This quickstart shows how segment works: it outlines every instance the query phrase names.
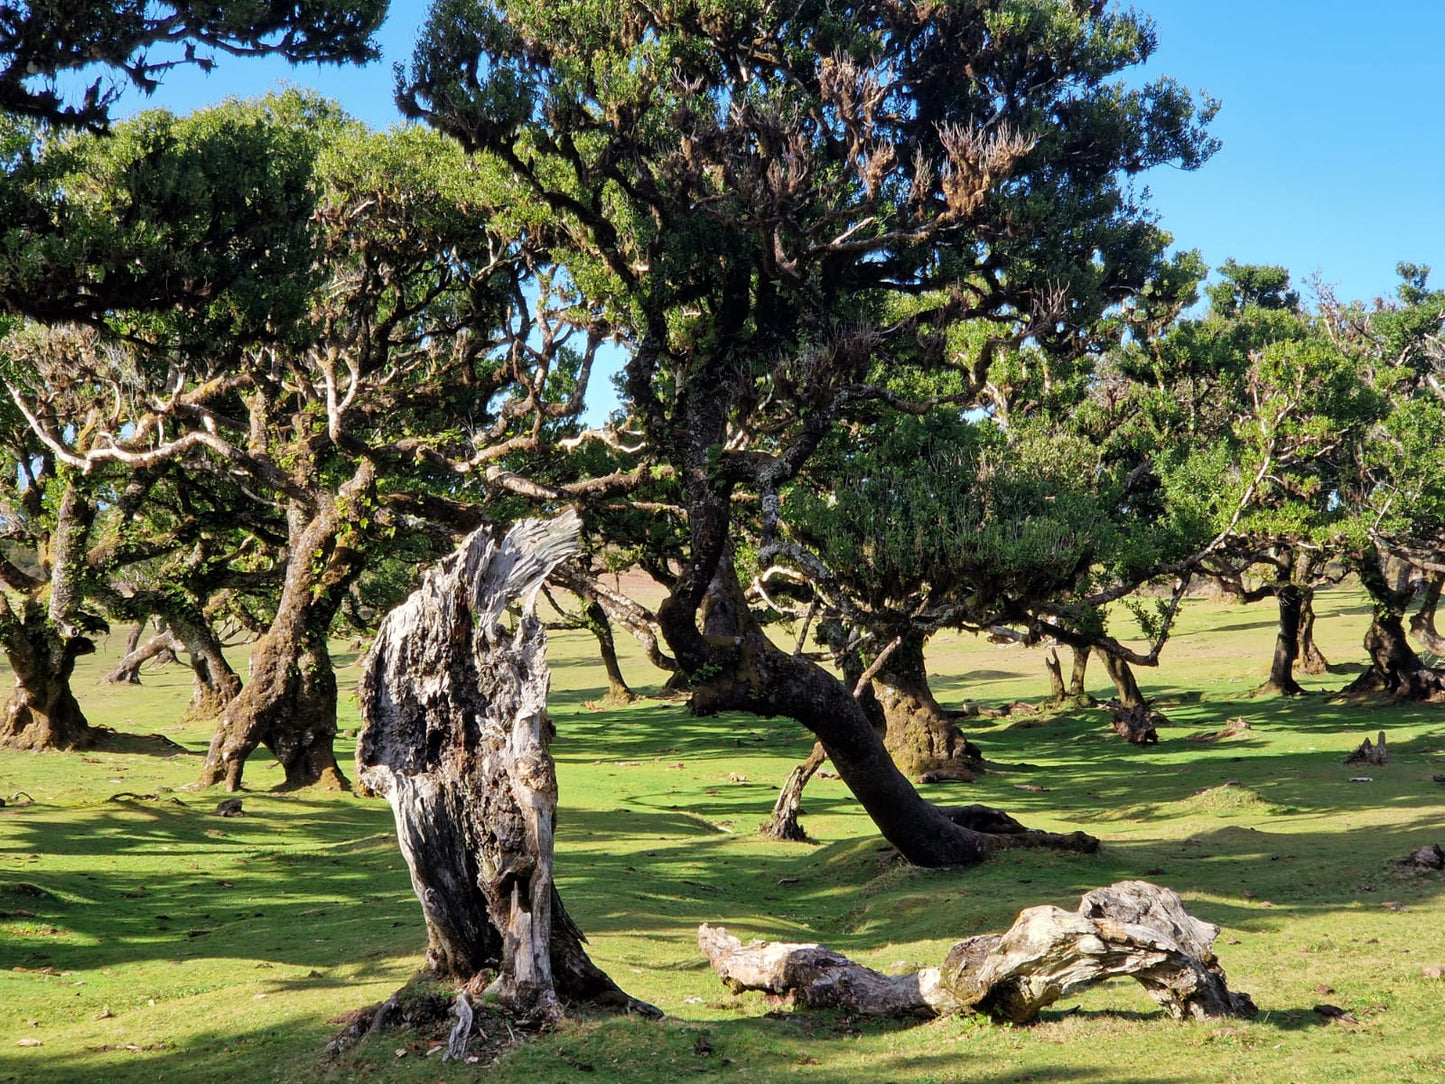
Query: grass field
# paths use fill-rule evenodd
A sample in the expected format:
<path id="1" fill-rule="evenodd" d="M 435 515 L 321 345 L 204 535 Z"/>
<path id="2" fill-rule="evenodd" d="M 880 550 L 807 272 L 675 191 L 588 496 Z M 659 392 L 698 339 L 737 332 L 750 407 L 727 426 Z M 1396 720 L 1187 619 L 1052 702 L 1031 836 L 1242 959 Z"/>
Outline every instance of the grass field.
<path id="1" fill-rule="evenodd" d="M 1090 830 L 1104 841 L 1097 857 L 1013 852 L 973 870 L 923 871 L 897 865 L 839 781 L 816 778 L 804 801 L 815 846 L 768 844 L 754 834 L 785 774 L 812 742 L 794 723 L 745 717 L 692 719 L 676 704 L 651 699 L 621 710 L 588 711 L 606 685 L 586 634 L 557 634 L 552 649 L 561 801 L 557 866 L 561 890 L 600 962 L 628 991 L 664 1009 L 665 1022 L 599 1018 L 569 1024 L 484 1065 L 445 1064 L 417 1037 L 383 1033 L 338 1060 L 323 1053 L 343 1013 L 384 999 L 417 970 L 425 934 L 384 803 L 342 795 L 269 793 L 280 773 L 263 753 L 248 764 L 244 817 L 217 817 L 219 793 L 182 790 L 198 773 L 209 729 L 176 723 L 190 690 L 182 667 L 146 674 L 143 688 L 94 684 L 121 644 L 117 636 L 75 681 L 89 717 L 121 733 L 111 749 L 87 754 L 0 754 L 0 1000 L 0 1082 L 639 1081 L 1077 1082 L 1081 1083 L 1445 1081 L 1444 978 L 1442 874 L 1401 870 L 1390 861 L 1445 836 L 1445 719 L 1439 707 L 1400 708 L 1249 698 L 1263 677 L 1273 636 L 1273 610 L 1191 599 L 1161 668 L 1139 678 L 1175 723 L 1151 749 L 1124 746 L 1098 711 L 979 720 L 969 733 L 992 761 L 1028 767 L 992 773 L 975 785 L 927 788 L 939 801 L 996 803 L 1037 827 Z M 1072 908 L 1086 889 L 1137 876 L 1175 888 L 1195 914 L 1224 927 L 1216 947 L 1232 987 L 1251 993 L 1262 1011 L 1253 1021 L 1184 1025 L 1165 1018 L 1133 982 L 1112 983 L 1061 1001 L 1035 1025 L 1014 1028 L 963 1017 L 910 1026 L 777 1010 L 755 995 L 732 997 L 706 968 L 693 943 L 699 921 L 723 922 L 739 936 L 821 941 L 885 971 L 936 964 L 956 938 L 1006 926 L 1022 907 L 1048 902 Z M 1040 652 L 961 637 L 934 644 L 929 658 L 940 700 L 1001 704 L 1047 692 Z M 1321 597 L 1319 640 L 1340 671 L 1304 684 L 1336 689 L 1358 670 L 1367 611 L 1360 597 L 1343 590 Z M 1396 762 L 1363 772 L 1341 765 L 1345 753 L 1383 728 Z M 1252 726 L 1243 736 L 1205 745 L 1181 740 L 1242 715 Z M 659 677 L 631 654 L 623 662 L 644 692 Z M 1328 1022 L 1312 1008 L 1324 1002 L 1348 1009 L 1356 1023 Z M 355 682 L 357 657 L 340 654 L 344 688 Z M 356 727 L 355 699 L 343 696 L 343 728 Z"/>

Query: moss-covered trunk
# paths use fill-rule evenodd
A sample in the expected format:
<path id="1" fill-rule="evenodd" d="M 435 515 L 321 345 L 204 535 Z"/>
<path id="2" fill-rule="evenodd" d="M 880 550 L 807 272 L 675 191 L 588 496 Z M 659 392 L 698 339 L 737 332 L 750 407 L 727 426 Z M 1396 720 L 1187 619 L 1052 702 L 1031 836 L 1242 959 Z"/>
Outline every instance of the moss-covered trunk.
<path id="1" fill-rule="evenodd" d="M 173 612 L 168 615 L 168 623 L 185 648 L 192 672 L 192 694 L 186 715 L 193 719 L 212 719 L 222 714 L 226 707 L 242 692 L 242 681 L 225 657 L 223 649 L 204 615 L 199 612 Z"/>
<path id="2" fill-rule="evenodd" d="M 14 687 L 0 715 L 0 747 L 28 750 L 85 748 L 95 743 L 97 731 L 90 726 L 70 688 L 76 659 L 95 650 L 88 638 L 64 635 L 37 605 L 29 607 L 23 616 L 12 613 L 6 603 L 0 619 L 4 650 L 14 676 Z"/>
<path id="3" fill-rule="evenodd" d="M 935 698 L 928 683 L 924 653 L 927 636 L 913 631 L 904 634 L 872 680 L 886 720 L 885 745 L 901 771 L 915 778 L 929 772 L 947 773 L 956 778 L 965 778 L 982 771 L 982 754 L 965 737 L 954 721 Z"/>
<path id="4" fill-rule="evenodd" d="M 227 704 L 219 720 L 200 779 L 202 787 L 224 782 L 228 790 L 239 789 L 246 758 L 262 744 L 281 762 L 286 788 L 316 785 L 343 790 L 350 786 L 335 759 L 334 742 L 337 730 L 337 685 L 327 644 L 330 627 L 347 588 L 361 570 L 363 555 L 347 522 L 347 491 L 356 487 L 343 487 L 342 499 L 313 510 L 308 518 L 294 513 L 286 576 L 274 621 L 253 649 L 249 683 Z"/>
<path id="5" fill-rule="evenodd" d="M 84 626 L 103 627 L 103 622 L 83 619 L 85 545 L 96 512 L 73 479 L 65 485 L 55 511 L 54 528 L 40 555 L 44 578 L 31 580 L 25 586 L 34 588 L 17 613 L 4 595 L 0 593 L 0 640 L 14 676 L 14 687 L 0 715 L 0 747 L 29 750 L 82 748 L 93 744 L 98 734 L 88 723 L 71 689 L 71 679 L 77 657 L 94 652 L 93 641 L 81 633 Z"/>

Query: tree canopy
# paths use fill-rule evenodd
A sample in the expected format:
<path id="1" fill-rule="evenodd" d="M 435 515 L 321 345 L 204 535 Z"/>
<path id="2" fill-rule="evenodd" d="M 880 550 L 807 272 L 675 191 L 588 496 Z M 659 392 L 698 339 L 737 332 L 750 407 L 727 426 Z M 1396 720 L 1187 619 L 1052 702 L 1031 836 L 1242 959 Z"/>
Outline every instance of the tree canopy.
<path id="1" fill-rule="evenodd" d="M 364 62 L 378 55 L 372 36 L 385 18 L 388 0 L 288 3 L 259 0 L 197 3 L 175 0 L 159 3 L 115 2 L 98 4 L 61 0 L 57 2 L 19 2 L 0 5 L 0 113 L 62 127 L 103 130 L 109 127 L 111 110 L 127 84 L 149 95 L 167 70 L 190 64 L 210 71 L 218 54 L 238 56 L 279 55 L 292 62 Z M 82 90 L 72 93 L 63 81 L 70 75 L 86 80 L 99 69 L 100 74 Z"/>

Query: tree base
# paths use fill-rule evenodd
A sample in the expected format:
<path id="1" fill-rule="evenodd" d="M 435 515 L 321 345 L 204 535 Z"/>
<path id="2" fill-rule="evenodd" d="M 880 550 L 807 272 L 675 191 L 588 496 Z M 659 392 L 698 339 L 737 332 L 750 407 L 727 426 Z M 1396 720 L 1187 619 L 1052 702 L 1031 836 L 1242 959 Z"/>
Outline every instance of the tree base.
<path id="1" fill-rule="evenodd" d="M 1252 698 L 1271 696 L 1292 697 L 1310 696 L 1310 692 L 1292 680 L 1285 682 L 1270 679 L 1254 689 L 1248 695 Z"/>
<path id="2" fill-rule="evenodd" d="M 1373 666 L 1330 697 L 1331 702 L 1362 701 L 1377 699 L 1401 703 L 1445 703 L 1445 673 L 1426 668 L 1402 674 L 1387 675 Z"/>
<path id="3" fill-rule="evenodd" d="M 0 748 L 17 751 L 34 752 L 50 750 L 73 751 L 93 748 L 105 732 L 102 728 L 90 726 L 84 719 L 62 723 L 58 720 L 26 711 L 12 712 L 0 722 Z"/>

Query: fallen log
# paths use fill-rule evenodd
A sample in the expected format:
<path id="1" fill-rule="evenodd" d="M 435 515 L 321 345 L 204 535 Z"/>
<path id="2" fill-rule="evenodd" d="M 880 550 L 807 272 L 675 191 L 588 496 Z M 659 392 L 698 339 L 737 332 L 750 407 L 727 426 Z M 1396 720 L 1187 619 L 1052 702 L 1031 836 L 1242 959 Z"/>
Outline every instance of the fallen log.
<path id="1" fill-rule="evenodd" d="M 955 944 L 940 967 L 892 977 L 865 967 L 820 945 L 755 942 L 744 945 L 723 928 L 703 924 L 698 931 L 698 946 L 726 986 L 736 993 L 758 989 L 812 1008 L 838 1008 L 858 1014 L 886 1017 L 922 1017 L 977 1012 L 1016 1024 L 1034 1019 L 1042 1008 L 1082 987 L 1120 976 L 1134 977 L 1173 1018 L 1207 1019 L 1253 1015 L 1256 1010 L 1248 995 L 1230 991 L 1211 947 L 1220 929 L 1190 916 L 1175 892 L 1143 881 L 1125 881 L 1087 893 L 1074 913 L 1047 905 L 1025 909 L 1006 933 L 974 936 Z"/>

